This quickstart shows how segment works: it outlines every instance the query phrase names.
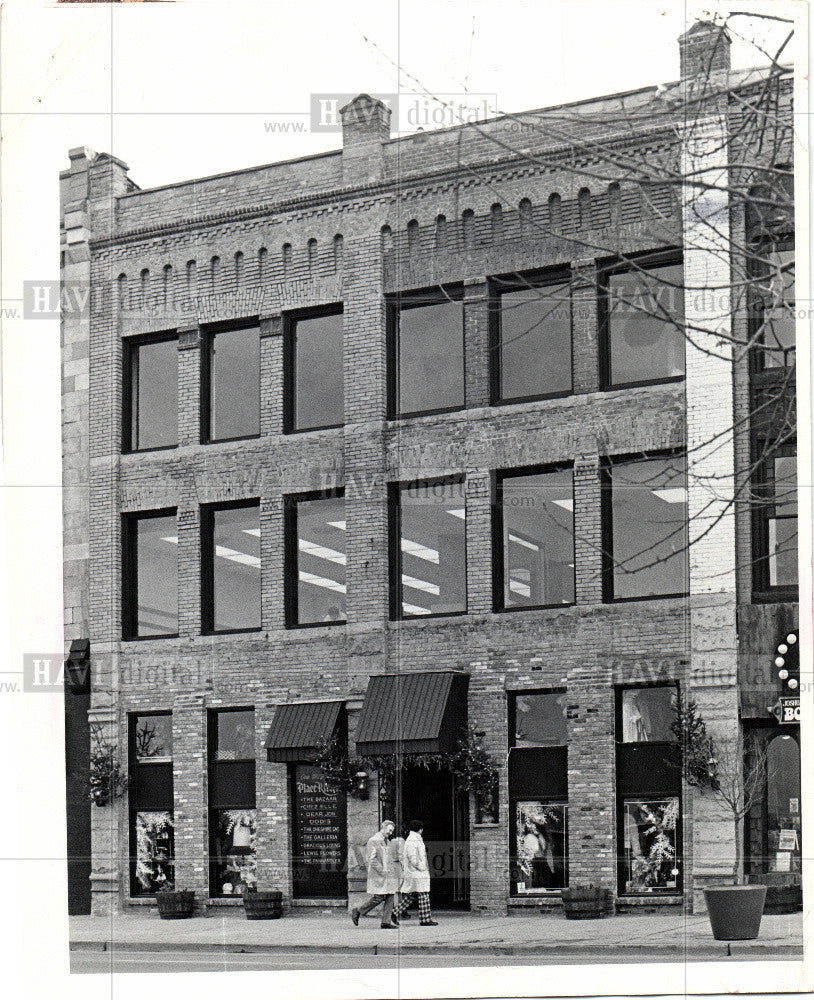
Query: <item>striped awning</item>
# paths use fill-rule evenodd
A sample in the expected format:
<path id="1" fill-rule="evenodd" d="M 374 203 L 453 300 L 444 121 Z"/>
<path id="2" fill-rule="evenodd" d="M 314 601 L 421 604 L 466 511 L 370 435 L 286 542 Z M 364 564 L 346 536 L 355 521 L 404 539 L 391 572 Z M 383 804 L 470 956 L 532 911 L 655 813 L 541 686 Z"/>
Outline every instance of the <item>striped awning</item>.
<path id="1" fill-rule="evenodd" d="M 466 730 L 468 674 L 452 671 L 403 673 L 374 676 L 370 678 L 360 716 L 356 737 L 357 751 L 361 754 L 422 753 L 453 753 Z"/>
<path id="2" fill-rule="evenodd" d="M 268 762 L 286 762 L 309 761 L 322 745 L 334 738 L 345 739 L 346 731 L 345 701 L 324 701 L 320 702 L 297 702 L 278 705 L 265 742 Z"/>

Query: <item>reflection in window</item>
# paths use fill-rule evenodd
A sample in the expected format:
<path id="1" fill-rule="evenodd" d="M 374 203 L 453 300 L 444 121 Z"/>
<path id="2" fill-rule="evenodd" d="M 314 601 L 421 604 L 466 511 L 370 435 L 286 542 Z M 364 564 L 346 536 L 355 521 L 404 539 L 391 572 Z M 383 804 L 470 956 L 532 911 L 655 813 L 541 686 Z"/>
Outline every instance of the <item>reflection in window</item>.
<path id="1" fill-rule="evenodd" d="M 679 816 L 679 799 L 675 796 L 656 800 L 628 800 L 623 802 L 622 809 L 623 838 L 622 883 L 626 893 L 678 890 L 679 860 L 677 856 L 677 831 Z"/>
<path id="2" fill-rule="evenodd" d="M 516 890 L 519 895 L 544 890 L 560 890 L 568 885 L 567 858 L 567 827 L 568 805 L 562 802 L 519 801 L 515 803 L 516 813 Z"/>
<path id="3" fill-rule="evenodd" d="M 529 747 L 563 746 L 567 744 L 566 718 L 565 709 L 566 694 L 561 692 L 534 694 L 518 693 L 515 699 L 515 723 L 514 746 L 518 748 Z"/>
<path id="4" fill-rule="evenodd" d="M 207 432 L 209 441 L 224 440 L 258 435 L 260 427 L 259 409 L 260 381 L 260 340 L 257 326 L 218 332 L 210 336 L 208 355 L 208 423 Z"/>
<path id="5" fill-rule="evenodd" d="M 135 874 L 138 885 L 136 891 L 150 896 L 164 888 L 174 886 L 174 869 L 173 814 L 169 811 L 138 811 L 133 816 L 135 844 Z"/>
<path id="6" fill-rule="evenodd" d="M 213 835 L 213 855 L 211 860 L 214 874 L 213 894 L 226 896 L 239 894 L 257 887 L 256 843 L 256 809 L 217 809 L 212 811 Z"/>
<path id="7" fill-rule="evenodd" d="M 178 582 L 176 514 L 126 516 L 124 525 L 125 541 L 124 576 L 125 592 L 123 619 L 125 638 L 138 638 L 178 634 Z"/>
<path id="8" fill-rule="evenodd" d="M 681 264 L 669 264 L 656 267 L 613 273 L 607 276 L 606 296 L 608 340 L 609 382 L 613 385 L 663 380 L 684 375 L 685 355 L 683 330 L 684 314 L 683 268 Z"/>
<path id="9" fill-rule="evenodd" d="M 245 710 L 221 710 L 214 713 L 214 759 L 219 760 L 255 760 L 254 735 L 254 709 Z"/>
<path id="10" fill-rule="evenodd" d="M 641 688 L 625 688 L 621 693 L 622 725 L 622 741 L 626 743 L 631 742 L 659 742 L 674 741 L 676 737 L 671 728 L 676 718 L 675 712 L 677 691 L 673 685 Z"/>
<path id="11" fill-rule="evenodd" d="M 204 519 L 204 531 L 208 547 L 207 558 L 210 569 L 208 592 L 204 596 L 204 630 L 214 632 L 257 629 L 261 627 L 261 573 L 259 504 L 254 502 L 240 507 L 211 508 Z"/>
<path id="12" fill-rule="evenodd" d="M 789 454 L 776 456 L 763 462 L 764 481 L 759 488 L 756 508 L 759 519 L 757 574 L 765 587 L 796 587 L 798 583 L 797 558 L 798 536 L 797 480 L 796 455 Z"/>
<path id="13" fill-rule="evenodd" d="M 172 716 L 168 714 L 148 714 L 135 716 L 133 733 L 135 760 L 140 763 L 147 762 L 165 761 L 172 759 Z"/>
<path id="14" fill-rule="evenodd" d="M 756 317 L 760 326 L 759 339 L 763 347 L 761 354 L 763 367 L 769 368 L 793 365 L 796 340 L 795 325 L 795 253 L 793 249 L 778 249 L 772 244 L 760 246 L 756 253 L 758 274 L 753 286 L 757 297 L 756 308 Z"/>
<path id="15" fill-rule="evenodd" d="M 302 430 L 341 425 L 344 420 L 343 373 L 343 319 L 341 311 L 332 314 L 292 319 L 288 328 L 289 388 L 289 429 Z"/>
<path id="16" fill-rule="evenodd" d="M 289 562 L 287 573 L 290 607 L 290 625 L 343 622 L 346 617 L 346 547 L 347 539 L 344 496 L 324 496 L 319 498 L 302 500 L 292 499 L 287 522 Z"/>
<path id="17" fill-rule="evenodd" d="M 611 548 L 608 554 L 610 565 L 607 582 L 613 598 L 634 598 L 686 593 L 687 587 L 687 494 L 685 457 L 677 455 L 672 457 L 616 462 L 609 467 L 611 506 Z"/>
<path id="18" fill-rule="evenodd" d="M 445 297 L 433 303 L 412 304 L 404 300 L 392 312 L 396 349 L 395 411 L 401 415 L 464 407 L 463 302 Z"/>
<path id="19" fill-rule="evenodd" d="M 178 444 L 178 343 L 175 338 L 153 342 L 130 342 L 126 356 L 128 384 L 124 393 L 128 411 L 125 415 L 125 449 L 135 451 L 174 446 Z"/>
<path id="20" fill-rule="evenodd" d="M 499 336 L 499 398 L 504 401 L 570 392 L 572 387 L 572 353 L 570 286 L 567 282 L 501 292 L 498 297 L 497 317 Z"/>
<path id="21" fill-rule="evenodd" d="M 466 525 L 465 484 L 461 481 L 413 482 L 397 489 L 399 522 L 398 542 L 399 552 L 399 571 L 395 584 L 399 595 L 398 614 L 405 617 L 466 612 Z"/>
<path id="22" fill-rule="evenodd" d="M 501 477 L 499 481 L 500 510 L 502 519 L 503 577 L 502 607 L 515 607 L 566 604 L 574 602 L 573 480 L 571 469 L 564 469 L 545 473 Z"/>

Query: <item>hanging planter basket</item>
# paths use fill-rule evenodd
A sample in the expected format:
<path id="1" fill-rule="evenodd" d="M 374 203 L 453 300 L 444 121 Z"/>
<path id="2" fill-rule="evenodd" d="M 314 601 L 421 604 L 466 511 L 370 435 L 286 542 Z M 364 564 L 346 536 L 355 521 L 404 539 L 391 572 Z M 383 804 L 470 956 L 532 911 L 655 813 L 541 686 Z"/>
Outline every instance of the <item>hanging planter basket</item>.
<path id="1" fill-rule="evenodd" d="M 610 889 L 589 885 L 585 886 L 563 889 L 561 895 L 566 919 L 597 919 L 611 915 L 614 911 L 613 897 Z"/>

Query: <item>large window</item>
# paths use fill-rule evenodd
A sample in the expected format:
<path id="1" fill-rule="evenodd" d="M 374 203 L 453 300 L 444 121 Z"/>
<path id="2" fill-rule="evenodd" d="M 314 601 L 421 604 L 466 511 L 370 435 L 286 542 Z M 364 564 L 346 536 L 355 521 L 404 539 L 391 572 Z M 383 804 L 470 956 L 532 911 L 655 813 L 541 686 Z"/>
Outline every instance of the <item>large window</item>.
<path id="1" fill-rule="evenodd" d="M 572 351 L 570 283 L 562 280 L 545 283 L 529 276 L 526 280 L 494 279 L 490 301 L 493 395 L 494 402 L 515 401 L 569 393 L 572 389 Z"/>
<path id="2" fill-rule="evenodd" d="M 255 325 L 210 332 L 207 336 L 204 357 L 202 387 L 203 439 L 210 442 L 257 436 L 260 431 L 260 347 L 259 328 Z"/>
<path id="3" fill-rule="evenodd" d="M 156 511 L 124 515 L 122 527 L 123 537 L 123 587 L 122 616 L 123 638 L 130 639 L 177 635 L 178 631 L 178 554 L 177 521 L 175 508 Z"/>
<path id="4" fill-rule="evenodd" d="M 462 479 L 454 478 L 391 485 L 391 613 L 394 618 L 463 613 L 467 608 L 466 585 L 466 520 L 465 483 Z"/>
<path id="5" fill-rule="evenodd" d="M 755 590 L 775 593 L 781 597 L 786 590 L 793 597 L 798 584 L 798 560 L 797 461 L 793 446 L 783 446 L 780 453 L 764 459 L 759 464 L 754 498 L 755 524 Z"/>
<path id="6" fill-rule="evenodd" d="M 603 337 L 603 381 L 606 387 L 613 387 L 658 382 L 683 377 L 685 369 L 683 265 L 676 262 L 654 262 L 652 256 L 605 272 L 600 279 L 600 319 Z"/>
<path id="7" fill-rule="evenodd" d="M 511 837 L 511 890 L 513 895 L 528 895 L 560 890 L 568 885 L 568 814 L 566 696 L 565 691 L 521 691 L 509 694 L 509 724 L 510 730 L 509 783 Z"/>
<path id="8" fill-rule="evenodd" d="M 444 289 L 431 293 L 402 295 L 390 302 L 388 308 L 388 335 L 390 350 L 389 408 L 392 416 L 437 412 L 462 408 L 465 402 L 464 379 L 464 329 L 463 306 L 460 290 Z"/>
<path id="9" fill-rule="evenodd" d="M 148 337 L 124 341 L 124 378 L 123 451 L 137 451 L 172 447 L 178 444 L 178 342 L 176 337 Z"/>
<path id="10" fill-rule="evenodd" d="M 796 327 L 795 312 L 795 255 L 793 239 L 760 243 L 751 252 L 750 270 L 753 275 L 750 284 L 752 303 L 752 336 L 755 346 L 753 353 L 756 371 L 792 366 L 795 362 Z"/>
<path id="11" fill-rule="evenodd" d="M 240 894 L 257 886 L 256 861 L 256 813 L 254 719 L 254 709 L 223 709 L 209 713 L 209 794 L 210 892 L 212 896 L 228 896 Z"/>
<path id="12" fill-rule="evenodd" d="M 261 573 L 259 501 L 242 501 L 234 503 L 210 506 L 202 509 L 203 592 L 202 625 L 204 632 L 228 632 L 254 630 L 261 628 Z"/>
<path id="13" fill-rule="evenodd" d="M 497 478 L 497 511 L 499 527 L 495 541 L 500 554 L 495 566 L 495 607 L 503 609 L 568 604 L 574 602 L 574 549 L 573 482 L 572 470 L 568 468 L 526 473 L 500 473 Z"/>
<path id="14" fill-rule="evenodd" d="M 337 426 L 344 422 L 343 365 L 343 319 L 341 308 L 286 316 L 286 431 L 291 432 Z"/>
<path id="15" fill-rule="evenodd" d="M 663 457 L 645 457 L 608 462 L 604 471 L 604 517 L 605 599 L 632 599 L 684 594 L 688 588 L 687 553 L 687 506 L 686 457 L 680 453 Z"/>
<path id="16" fill-rule="evenodd" d="M 174 833 L 172 751 L 172 715 L 168 713 L 131 714 L 129 721 L 129 784 L 128 789 L 130 852 L 130 895 L 151 895 L 163 888 L 174 884 Z"/>
<path id="17" fill-rule="evenodd" d="M 346 547 L 347 539 L 344 496 L 342 490 L 328 493 L 314 493 L 288 497 L 285 510 L 286 554 L 286 620 L 289 627 L 308 625 L 343 623 L 346 617 Z"/>

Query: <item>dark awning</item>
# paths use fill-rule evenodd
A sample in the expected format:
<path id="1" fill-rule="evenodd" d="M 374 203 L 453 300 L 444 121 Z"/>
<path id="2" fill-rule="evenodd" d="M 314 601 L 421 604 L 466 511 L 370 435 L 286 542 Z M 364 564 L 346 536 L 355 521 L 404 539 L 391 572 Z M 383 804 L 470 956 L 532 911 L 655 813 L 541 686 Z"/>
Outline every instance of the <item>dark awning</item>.
<path id="1" fill-rule="evenodd" d="M 267 760 L 273 762 L 308 761 L 322 745 L 333 738 L 346 739 L 345 701 L 325 701 L 321 702 L 298 702 L 278 705 L 265 744 Z"/>
<path id="2" fill-rule="evenodd" d="M 466 730 L 468 674 L 450 671 L 376 675 L 370 678 L 361 713 L 356 736 L 357 751 L 362 754 L 417 753 L 453 753 Z"/>

